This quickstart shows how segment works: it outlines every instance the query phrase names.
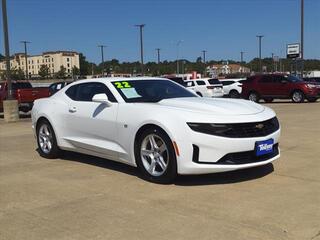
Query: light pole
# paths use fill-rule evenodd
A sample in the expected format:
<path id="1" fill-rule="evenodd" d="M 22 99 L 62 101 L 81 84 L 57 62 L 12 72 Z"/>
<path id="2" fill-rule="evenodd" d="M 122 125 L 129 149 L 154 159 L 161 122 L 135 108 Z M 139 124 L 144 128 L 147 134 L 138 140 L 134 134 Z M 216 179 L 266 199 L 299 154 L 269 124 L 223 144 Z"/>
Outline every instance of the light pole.
<path id="1" fill-rule="evenodd" d="M 161 49 L 160 48 L 156 48 L 157 54 L 157 59 L 159 65 L 160 63 L 160 51 Z"/>
<path id="2" fill-rule="evenodd" d="M 9 100 L 13 99 L 12 92 L 11 74 L 10 69 L 10 58 L 9 43 L 8 30 L 7 13 L 6 4 L 6 0 L 2 0 L 2 11 L 3 23 L 4 41 L 5 54 L 6 70 L 6 76 L 8 88 L 8 94 L 7 99 Z"/>
<path id="3" fill-rule="evenodd" d="M 2 8 L 3 26 L 3 30 L 5 54 L 6 69 L 7 91 L 7 99 L 4 99 L 3 103 L 3 107 L 4 119 L 7 122 L 13 122 L 18 120 L 19 118 L 18 101 L 13 98 L 12 89 L 11 75 L 10 68 L 10 56 L 9 45 L 8 26 L 7 15 L 6 0 L 2 0 Z"/>
<path id="4" fill-rule="evenodd" d="M 241 51 L 240 54 L 240 65 L 242 68 L 243 62 L 243 57 L 245 52 Z M 243 72 L 243 68 L 241 71 Z"/>
<path id="5" fill-rule="evenodd" d="M 180 44 L 184 41 L 183 40 L 179 40 L 177 43 L 177 76 L 179 73 L 179 48 Z"/>
<path id="6" fill-rule="evenodd" d="M 240 54 L 240 62 L 242 65 L 243 61 L 243 57 L 245 52 L 241 51 Z"/>
<path id="7" fill-rule="evenodd" d="M 202 50 L 203 57 L 204 69 L 204 74 L 203 72 L 205 78 L 206 74 L 206 53 L 207 51 L 206 50 Z"/>
<path id="8" fill-rule="evenodd" d="M 143 29 L 145 26 L 145 24 L 138 24 L 134 26 L 139 27 L 140 33 L 140 50 L 141 66 L 141 75 L 144 76 L 144 67 L 143 52 Z"/>
<path id="9" fill-rule="evenodd" d="M 261 41 L 264 36 L 262 35 L 257 35 L 256 37 L 258 38 L 259 42 L 259 71 L 262 72 L 262 65 L 261 50 Z"/>
<path id="10" fill-rule="evenodd" d="M 300 55 L 301 59 L 301 77 L 303 77 L 304 65 L 304 0 L 301 0 L 301 17 L 300 15 L 301 19 L 301 41 L 300 39 L 301 43 L 301 57 Z"/>
<path id="11" fill-rule="evenodd" d="M 274 61 L 274 53 L 271 53 L 272 63 L 272 72 L 274 72 L 275 67 L 274 64 L 275 66 Z"/>
<path id="12" fill-rule="evenodd" d="M 26 66 L 25 73 L 26 79 L 27 79 L 29 78 L 28 69 L 27 53 L 27 44 L 32 42 L 24 41 L 19 41 L 24 44 L 25 58 L 25 68 Z"/>
<path id="13" fill-rule="evenodd" d="M 98 45 L 98 46 L 101 50 L 101 56 L 102 70 L 102 74 L 104 77 L 104 48 L 108 46 L 102 45 Z"/>

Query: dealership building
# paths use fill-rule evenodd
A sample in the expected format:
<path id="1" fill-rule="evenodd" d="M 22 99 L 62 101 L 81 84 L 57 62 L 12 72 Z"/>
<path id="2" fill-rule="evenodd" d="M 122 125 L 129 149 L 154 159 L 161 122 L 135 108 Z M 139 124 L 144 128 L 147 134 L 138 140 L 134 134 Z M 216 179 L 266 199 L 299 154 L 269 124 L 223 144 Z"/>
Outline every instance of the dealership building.
<path id="1" fill-rule="evenodd" d="M 42 64 L 48 67 L 49 73 L 51 76 L 58 72 L 62 65 L 66 70 L 66 74 L 71 75 L 73 67 L 80 69 L 79 58 L 79 53 L 72 51 L 47 51 L 49 52 L 44 52 L 40 55 L 27 56 L 28 73 L 29 77 L 39 77 L 39 71 Z M 26 70 L 26 61 L 24 53 L 16 53 L 10 60 L 10 69 L 15 70 L 21 69 L 25 74 Z M 4 60 L 0 64 L 0 71 L 6 70 L 6 65 Z"/>

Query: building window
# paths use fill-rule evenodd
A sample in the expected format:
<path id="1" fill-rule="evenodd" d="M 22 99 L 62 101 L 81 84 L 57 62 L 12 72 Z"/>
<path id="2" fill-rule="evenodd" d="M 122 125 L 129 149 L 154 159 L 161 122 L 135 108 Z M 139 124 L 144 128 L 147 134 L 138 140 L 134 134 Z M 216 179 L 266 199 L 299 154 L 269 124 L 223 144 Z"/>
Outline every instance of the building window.
<path id="1" fill-rule="evenodd" d="M 67 62 L 69 62 L 69 58 L 67 58 Z"/>
<path id="2" fill-rule="evenodd" d="M 68 62 L 67 67 L 70 67 L 70 64 Z"/>
<path id="3" fill-rule="evenodd" d="M 31 63 L 29 59 L 28 63 L 30 64 Z"/>
<path id="4" fill-rule="evenodd" d="M 37 60 L 38 65 L 39 64 L 39 60 Z"/>
<path id="5" fill-rule="evenodd" d="M 70 69 L 68 69 L 67 72 L 70 73 Z"/>
<path id="6" fill-rule="evenodd" d="M 52 64 L 52 67 L 54 67 L 54 64 Z"/>
<path id="7" fill-rule="evenodd" d="M 52 63 L 54 61 L 53 57 L 52 59 Z"/>

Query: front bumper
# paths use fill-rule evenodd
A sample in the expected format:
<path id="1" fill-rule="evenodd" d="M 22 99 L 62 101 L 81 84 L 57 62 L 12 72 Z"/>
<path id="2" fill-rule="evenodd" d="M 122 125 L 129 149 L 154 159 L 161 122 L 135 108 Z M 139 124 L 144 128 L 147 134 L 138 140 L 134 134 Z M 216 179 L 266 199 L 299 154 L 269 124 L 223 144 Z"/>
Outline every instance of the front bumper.
<path id="1" fill-rule="evenodd" d="M 320 88 L 312 88 L 310 89 L 309 87 L 308 92 L 307 90 L 305 94 L 307 98 L 320 98 Z"/>
<path id="2" fill-rule="evenodd" d="M 280 133 L 280 129 L 275 132 L 267 136 L 262 137 L 242 138 L 228 138 L 199 133 L 192 131 L 190 141 L 178 141 L 177 143 L 180 149 L 180 155 L 178 159 L 178 174 L 205 174 L 210 173 L 230 171 L 259 166 L 267 164 L 275 160 L 280 157 L 280 149 L 278 148 L 278 144 Z M 258 141 L 268 140 L 269 139 L 274 139 L 274 144 L 277 148 L 275 154 L 267 156 L 264 158 L 255 158 L 250 155 L 255 149 L 255 143 Z M 228 156 L 236 156 L 241 155 L 238 162 L 230 162 Z M 195 153 L 195 145 L 198 149 L 198 153 Z M 245 157 L 245 153 L 249 153 L 248 158 Z M 197 155 L 195 159 L 195 154 Z"/>

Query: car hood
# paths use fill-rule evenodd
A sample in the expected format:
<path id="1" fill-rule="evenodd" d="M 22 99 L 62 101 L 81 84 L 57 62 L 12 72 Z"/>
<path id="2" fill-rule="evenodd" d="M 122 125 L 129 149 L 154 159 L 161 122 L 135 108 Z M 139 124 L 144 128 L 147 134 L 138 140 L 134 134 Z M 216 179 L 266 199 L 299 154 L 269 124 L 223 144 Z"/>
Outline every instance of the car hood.
<path id="1" fill-rule="evenodd" d="M 250 101 L 238 99 L 229 99 L 209 98 L 193 97 L 188 98 L 181 98 L 165 99 L 157 103 L 163 106 L 177 108 L 183 110 L 197 112 L 202 112 L 212 114 L 235 115 L 242 115 L 257 114 L 264 111 L 265 107 Z"/>

